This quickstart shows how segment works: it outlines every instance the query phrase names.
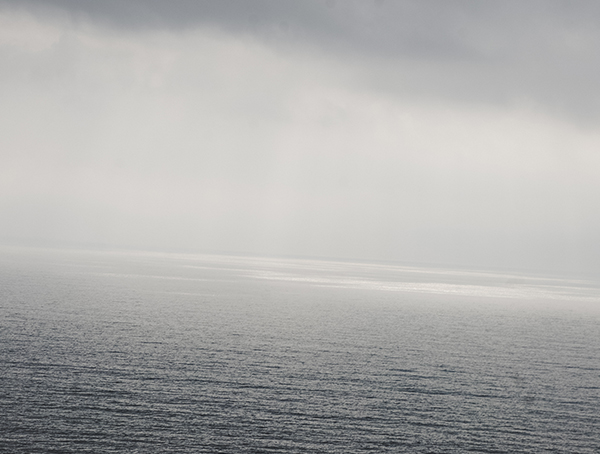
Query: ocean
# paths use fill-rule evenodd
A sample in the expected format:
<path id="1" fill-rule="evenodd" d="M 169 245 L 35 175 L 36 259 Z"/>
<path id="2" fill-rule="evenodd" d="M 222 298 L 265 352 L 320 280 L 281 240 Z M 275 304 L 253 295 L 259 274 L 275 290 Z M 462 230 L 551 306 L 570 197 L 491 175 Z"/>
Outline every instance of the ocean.
<path id="1" fill-rule="evenodd" d="M 380 453 L 389 452 L 428 453 L 600 453 L 600 285 L 593 281 L 521 274 L 407 266 L 396 264 L 234 256 L 36 249 L 4 247 L 0 250 L 0 453 Z"/>

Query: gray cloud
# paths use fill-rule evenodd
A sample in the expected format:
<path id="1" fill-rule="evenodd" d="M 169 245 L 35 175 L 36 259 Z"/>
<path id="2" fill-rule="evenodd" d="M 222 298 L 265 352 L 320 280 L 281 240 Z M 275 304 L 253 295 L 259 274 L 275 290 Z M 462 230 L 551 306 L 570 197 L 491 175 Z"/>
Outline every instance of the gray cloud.
<path id="1" fill-rule="evenodd" d="M 595 2 L 337 1 L 100 2 L 47 0 L 0 3 L 7 14 L 0 28 L 0 118 L 5 129 L 0 139 L 0 237 L 100 243 L 143 248 L 297 254 L 545 268 L 598 269 L 600 185 L 598 181 L 600 135 L 594 121 L 598 114 L 596 6 Z"/>
<path id="2" fill-rule="evenodd" d="M 78 21 L 91 21 L 118 28 L 132 30 L 164 29 L 173 30 L 214 27 L 230 33 L 257 37 L 273 47 L 304 46 L 362 64 L 369 85 L 394 93 L 415 93 L 421 96 L 443 97 L 472 102 L 507 104 L 522 102 L 532 103 L 560 115 L 566 115 L 586 126 L 600 114 L 600 91 L 596 88 L 600 75 L 600 59 L 595 51 L 600 45 L 600 5 L 594 1 L 562 1 L 558 0 L 485 2 L 473 0 L 339 1 L 234 0 L 204 1 L 136 1 L 50 0 L 42 1 L 3 2 L 14 8 L 28 8 L 42 14 L 54 13 Z"/>

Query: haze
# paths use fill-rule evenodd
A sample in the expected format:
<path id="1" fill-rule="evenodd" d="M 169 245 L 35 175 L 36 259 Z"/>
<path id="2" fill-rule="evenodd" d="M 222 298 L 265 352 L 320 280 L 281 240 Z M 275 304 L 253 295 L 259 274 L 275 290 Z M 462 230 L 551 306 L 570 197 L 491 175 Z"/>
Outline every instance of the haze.
<path id="1" fill-rule="evenodd" d="M 45 1 L 0 1 L 0 241 L 6 244 L 62 244 L 173 251 L 213 251 L 273 255 L 294 255 L 511 268 L 596 275 L 600 272 L 600 89 L 600 3 L 592 1 L 231 1 Z"/>

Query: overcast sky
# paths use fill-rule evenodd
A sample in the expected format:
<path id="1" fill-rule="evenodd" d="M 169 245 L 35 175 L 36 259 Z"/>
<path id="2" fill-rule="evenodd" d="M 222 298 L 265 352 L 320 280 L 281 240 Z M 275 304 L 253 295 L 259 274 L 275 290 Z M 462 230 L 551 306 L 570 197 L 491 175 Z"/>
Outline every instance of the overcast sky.
<path id="1" fill-rule="evenodd" d="M 462 1 L 442 0 L 324 1 L 61 0 L 0 1 L 0 241 L 4 243 L 88 245 L 189 252 L 215 251 L 386 260 L 600 274 L 600 1 Z"/>

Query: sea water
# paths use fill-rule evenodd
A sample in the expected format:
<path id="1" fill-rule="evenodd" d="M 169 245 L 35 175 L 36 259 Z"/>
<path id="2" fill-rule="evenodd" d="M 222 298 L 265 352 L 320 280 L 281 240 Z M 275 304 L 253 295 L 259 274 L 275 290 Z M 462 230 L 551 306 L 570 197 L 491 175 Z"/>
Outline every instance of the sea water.
<path id="1" fill-rule="evenodd" d="M 376 452 L 445 453 L 467 452 L 526 453 L 557 452 L 598 453 L 600 448 L 600 290 L 594 282 L 515 274 L 329 261 L 222 256 L 2 248 L 0 256 L 0 453 L 83 453 L 87 452 L 188 453 L 351 453 Z"/>

